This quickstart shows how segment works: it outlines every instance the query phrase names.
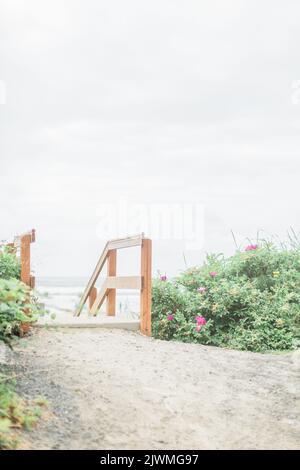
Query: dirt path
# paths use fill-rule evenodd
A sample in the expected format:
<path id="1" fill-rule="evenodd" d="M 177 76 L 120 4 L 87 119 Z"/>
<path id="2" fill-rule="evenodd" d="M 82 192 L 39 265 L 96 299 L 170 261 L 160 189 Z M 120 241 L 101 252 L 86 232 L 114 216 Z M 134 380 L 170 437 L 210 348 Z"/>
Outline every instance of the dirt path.
<path id="1" fill-rule="evenodd" d="M 197 345 L 158 341 L 144 337 L 137 333 L 114 330 L 82 329 L 37 330 L 33 336 L 22 342 L 10 356 L 10 362 L 23 374 L 19 391 L 30 397 L 41 395 L 48 398 L 53 415 L 27 436 L 30 446 L 35 449 L 187 449 L 300 448 L 300 359 L 298 354 L 280 355 L 264 355 L 225 350 Z"/>

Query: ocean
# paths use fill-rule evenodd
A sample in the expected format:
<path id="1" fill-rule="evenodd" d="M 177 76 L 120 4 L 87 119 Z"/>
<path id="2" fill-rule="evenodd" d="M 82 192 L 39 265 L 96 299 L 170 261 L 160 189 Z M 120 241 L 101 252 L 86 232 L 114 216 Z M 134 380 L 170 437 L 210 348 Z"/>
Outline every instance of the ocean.
<path id="1" fill-rule="evenodd" d="M 35 294 L 39 302 L 45 305 L 45 308 L 49 314 L 56 318 L 69 316 L 73 316 L 82 294 L 88 282 L 89 278 L 77 277 L 38 277 L 36 280 Z M 116 316 L 137 319 L 139 316 L 139 292 L 134 290 L 124 290 L 117 291 Z M 105 305 L 100 309 L 100 314 L 105 314 Z M 99 277 L 97 284 L 97 288 L 101 287 L 101 279 Z M 82 314 L 87 315 L 88 311 L 86 306 Z"/>

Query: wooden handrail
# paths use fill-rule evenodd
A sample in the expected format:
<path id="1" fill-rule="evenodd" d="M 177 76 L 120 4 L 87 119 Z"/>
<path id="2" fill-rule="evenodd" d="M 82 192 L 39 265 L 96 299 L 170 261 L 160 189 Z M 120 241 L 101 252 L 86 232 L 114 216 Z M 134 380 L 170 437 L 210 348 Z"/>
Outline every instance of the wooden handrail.
<path id="1" fill-rule="evenodd" d="M 126 248 L 128 247 L 141 245 L 144 234 L 138 234 L 130 237 L 111 240 L 107 242 L 92 275 L 84 292 L 82 296 L 78 307 L 75 313 L 76 316 L 79 316 L 89 296 L 92 289 L 95 285 L 103 267 L 106 261 L 110 250 Z"/>
<path id="2" fill-rule="evenodd" d="M 151 280 L 152 270 L 151 263 L 152 259 L 151 248 L 151 240 L 144 238 L 144 234 L 139 234 L 134 236 L 112 240 L 107 242 L 97 264 L 82 296 L 78 307 L 75 313 L 76 316 L 79 316 L 86 302 L 89 298 L 89 310 L 92 315 L 97 315 L 98 311 L 106 298 L 107 303 L 107 315 L 115 315 L 116 301 L 116 289 L 139 289 L 141 296 L 141 330 L 143 334 L 151 335 Z M 141 246 L 141 276 L 116 276 L 116 268 L 117 250 L 135 246 Z M 98 294 L 95 285 L 103 267 L 107 260 L 107 277 L 104 282 Z"/>

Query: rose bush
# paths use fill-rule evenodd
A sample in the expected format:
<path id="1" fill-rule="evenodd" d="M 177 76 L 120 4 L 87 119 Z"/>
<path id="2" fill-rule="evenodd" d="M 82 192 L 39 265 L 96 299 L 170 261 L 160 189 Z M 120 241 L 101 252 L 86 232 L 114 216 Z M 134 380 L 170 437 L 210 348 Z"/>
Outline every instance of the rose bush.
<path id="1" fill-rule="evenodd" d="M 189 269 L 173 280 L 155 280 L 153 287 L 153 306 L 152 310 L 153 326 L 153 334 L 156 338 L 171 340 L 171 339 L 253 351 L 292 350 L 300 346 L 300 250 L 296 248 L 290 250 L 280 249 L 269 243 L 263 243 L 259 245 L 251 245 L 227 259 L 220 255 L 209 255 L 202 266 Z"/>

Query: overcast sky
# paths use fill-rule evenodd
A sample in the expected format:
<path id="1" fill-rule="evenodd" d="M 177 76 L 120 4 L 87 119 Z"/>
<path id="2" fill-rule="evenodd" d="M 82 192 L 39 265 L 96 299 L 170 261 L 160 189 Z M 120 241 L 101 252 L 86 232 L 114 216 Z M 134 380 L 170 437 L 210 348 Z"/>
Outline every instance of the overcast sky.
<path id="1" fill-rule="evenodd" d="M 235 247 L 229 230 L 234 231 L 238 240 L 254 236 L 259 228 L 283 237 L 289 227 L 299 230 L 300 102 L 299 84 L 300 4 L 297 0 L 276 1 L 172 0 L 58 0 L 0 0 L 0 78 L 2 90 L 6 87 L 6 96 L 0 107 L 1 138 L 0 145 L 0 239 L 33 227 L 37 229 L 35 268 L 38 275 L 88 275 L 102 248 L 100 213 L 107 202 L 119 207 L 121 200 L 130 206 L 138 202 L 145 205 L 184 204 L 204 206 L 204 243 L 192 251 L 183 240 L 154 240 L 154 268 L 172 274 L 183 268 L 183 250 L 190 265 L 200 262 L 205 251 L 232 253 Z"/>

